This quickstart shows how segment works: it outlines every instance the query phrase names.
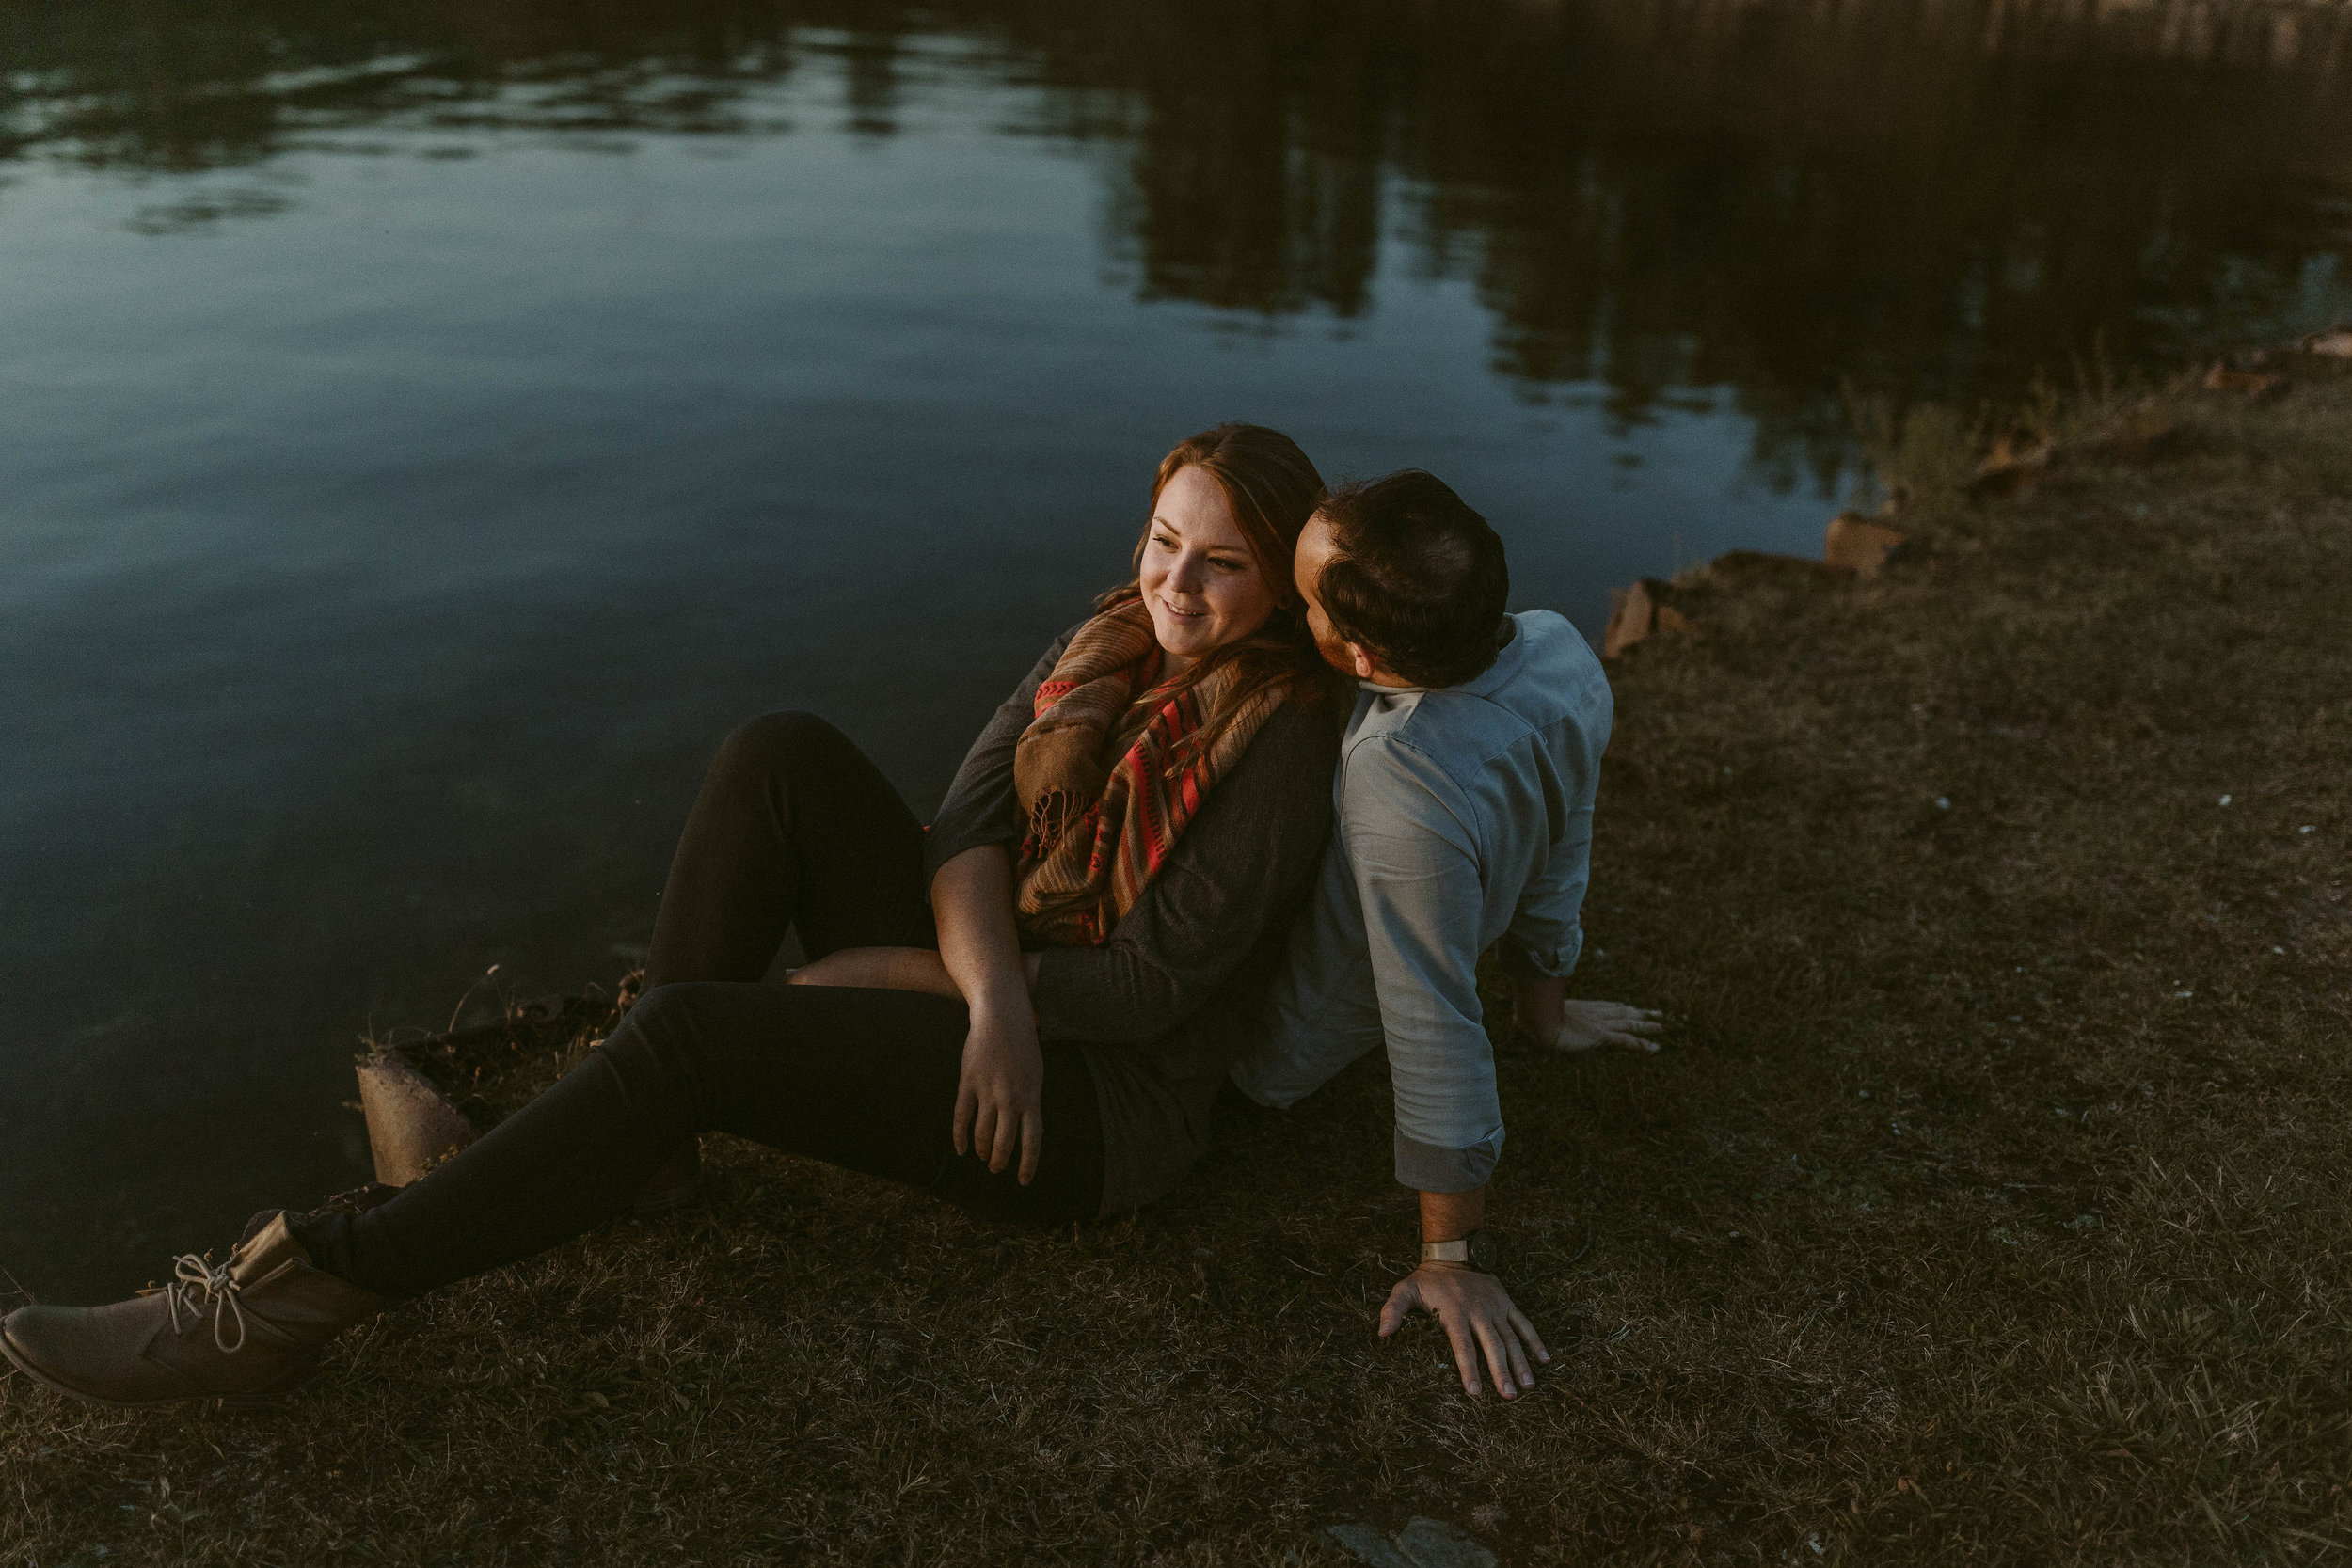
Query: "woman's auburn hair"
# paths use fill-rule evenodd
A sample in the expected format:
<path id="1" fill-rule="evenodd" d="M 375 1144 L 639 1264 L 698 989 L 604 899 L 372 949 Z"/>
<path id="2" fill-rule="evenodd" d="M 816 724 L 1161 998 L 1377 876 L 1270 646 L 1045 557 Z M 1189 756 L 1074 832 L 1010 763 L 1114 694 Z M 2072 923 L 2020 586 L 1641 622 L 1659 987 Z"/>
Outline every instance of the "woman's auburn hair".
<path id="1" fill-rule="evenodd" d="M 1327 492 L 1322 477 L 1305 452 L 1289 436 L 1264 426 L 1229 420 L 1187 438 L 1169 451 L 1160 464 L 1152 493 L 1152 510 L 1168 484 L 1184 468 L 1197 466 L 1216 483 L 1276 599 L 1276 609 L 1258 631 L 1211 651 L 1158 695 L 1161 701 L 1187 689 L 1215 670 L 1234 666 L 1241 677 L 1222 711 L 1193 736 L 1186 750 L 1204 751 L 1248 698 L 1275 686 L 1289 686 L 1292 699 L 1311 706 L 1320 702 L 1332 683 L 1309 629 L 1291 567 L 1298 538 Z M 1131 579 L 1097 598 L 1097 613 L 1140 600 L 1140 563 L 1153 527 L 1149 513 L 1134 551 Z"/>

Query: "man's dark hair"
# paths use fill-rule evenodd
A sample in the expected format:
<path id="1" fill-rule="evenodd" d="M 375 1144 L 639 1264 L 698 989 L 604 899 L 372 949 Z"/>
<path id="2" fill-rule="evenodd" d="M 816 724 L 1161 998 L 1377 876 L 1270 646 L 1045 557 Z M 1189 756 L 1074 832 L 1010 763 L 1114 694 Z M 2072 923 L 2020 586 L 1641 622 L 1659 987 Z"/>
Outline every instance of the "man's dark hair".
<path id="1" fill-rule="evenodd" d="M 1389 670 L 1419 686 L 1437 688 L 1462 684 L 1484 673 L 1495 659 L 1508 593 L 1507 564 L 1502 541 L 1484 518 L 1433 474 L 1409 468 L 1369 482 L 1342 483 L 1317 508 L 1331 529 L 1338 553 L 1324 566 L 1317 587 L 1323 609 L 1341 639 L 1360 645 Z"/>

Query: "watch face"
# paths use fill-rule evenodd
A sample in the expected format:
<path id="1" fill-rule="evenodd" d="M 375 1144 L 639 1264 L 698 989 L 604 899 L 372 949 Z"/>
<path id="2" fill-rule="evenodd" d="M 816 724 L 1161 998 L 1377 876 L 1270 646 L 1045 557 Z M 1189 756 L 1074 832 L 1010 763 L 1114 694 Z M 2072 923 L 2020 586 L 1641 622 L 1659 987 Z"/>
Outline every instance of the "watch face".
<path id="1" fill-rule="evenodd" d="M 1471 1267 L 1482 1273 L 1495 1273 L 1495 1246 L 1492 1237 L 1481 1228 L 1469 1237 L 1469 1261 Z"/>

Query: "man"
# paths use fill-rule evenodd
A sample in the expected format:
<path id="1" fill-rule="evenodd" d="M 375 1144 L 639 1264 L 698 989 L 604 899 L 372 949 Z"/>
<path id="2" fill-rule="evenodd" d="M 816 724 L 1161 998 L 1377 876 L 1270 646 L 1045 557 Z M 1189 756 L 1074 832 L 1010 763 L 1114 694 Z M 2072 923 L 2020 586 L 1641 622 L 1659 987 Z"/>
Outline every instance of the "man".
<path id="1" fill-rule="evenodd" d="M 1293 929 L 1287 971 L 1275 985 L 1263 1039 L 1232 1070 L 1234 1085 L 1259 1104 L 1286 1108 L 1372 1048 L 1386 1043 L 1394 1090 L 1396 1179 L 1420 1194 L 1422 1263 L 1391 1292 L 1378 1329 L 1391 1336 L 1416 1307 L 1441 1319 L 1467 1392 L 1480 1392 L 1480 1354 L 1505 1399 L 1534 1386 L 1530 1361 L 1550 1356 L 1492 1272 L 1484 1230 L 1486 1187 L 1503 1143 L 1503 1126 L 1474 972 L 1481 952 L 1495 945 L 1512 982 L 1517 1027 L 1538 1043 L 1567 1051 L 1612 1044 L 1656 1051 L 1657 1014 L 1609 1003 L 1566 1001 L 1564 983 L 1580 956 L 1595 786 L 1613 709 L 1605 673 L 1581 634 L 1553 611 L 1503 612 L 1509 585 L 1502 544 L 1483 518 L 1432 474 L 1412 469 L 1333 493 L 1300 535 L 1294 571 L 1325 657 L 1359 683 L 1335 780 L 1336 822 L 1313 904 Z"/>

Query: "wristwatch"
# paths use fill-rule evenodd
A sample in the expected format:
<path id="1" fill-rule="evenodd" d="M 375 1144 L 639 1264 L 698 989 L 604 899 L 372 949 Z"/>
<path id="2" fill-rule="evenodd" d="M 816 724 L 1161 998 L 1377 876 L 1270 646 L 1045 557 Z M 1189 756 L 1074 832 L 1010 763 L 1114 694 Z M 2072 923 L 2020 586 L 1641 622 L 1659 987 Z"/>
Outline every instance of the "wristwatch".
<path id="1" fill-rule="evenodd" d="M 1460 1239 L 1441 1242 L 1422 1242 L 1420 1259 L 1424 1262 L 1437 1261 L 1466 1264 L 1475 1272 L 1494 1274 L 1494 1242 L 1482 1227 Z"/>

